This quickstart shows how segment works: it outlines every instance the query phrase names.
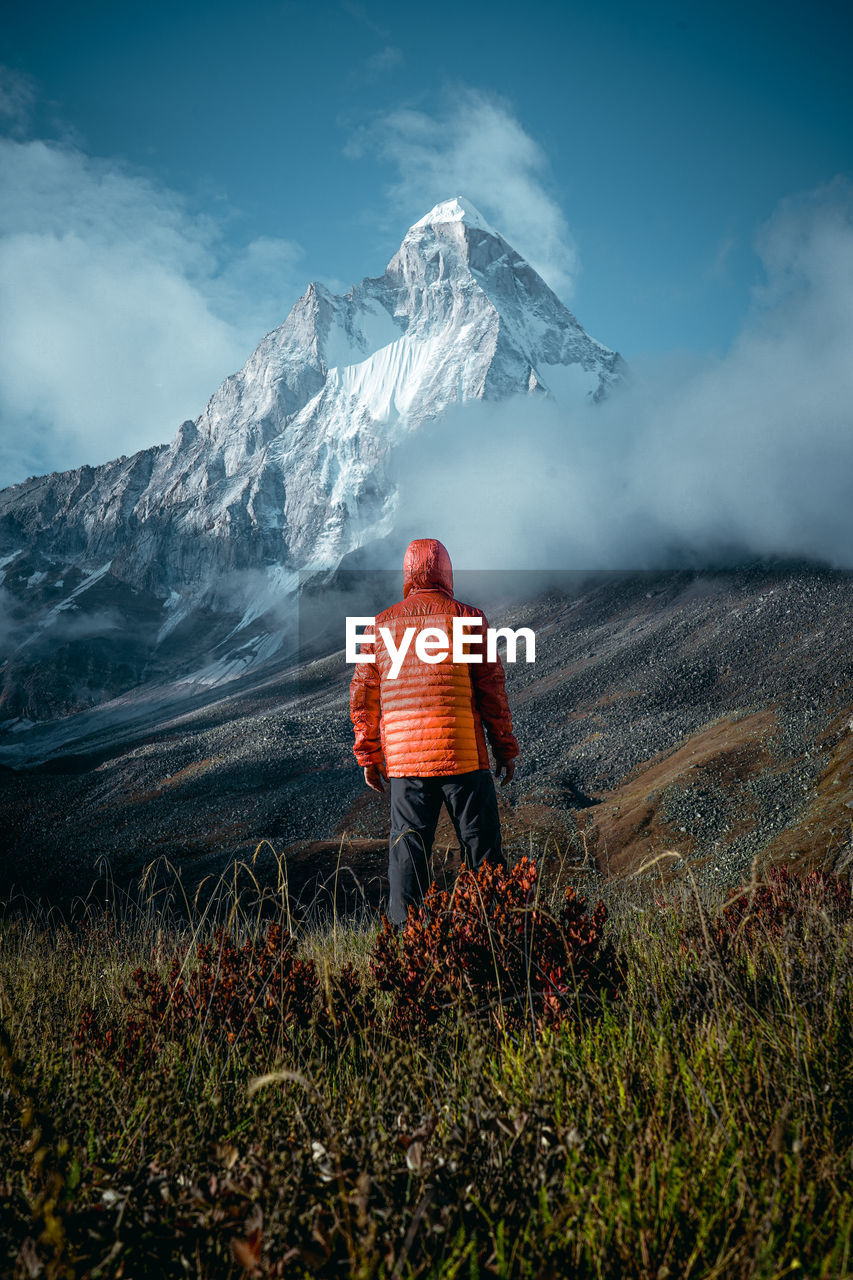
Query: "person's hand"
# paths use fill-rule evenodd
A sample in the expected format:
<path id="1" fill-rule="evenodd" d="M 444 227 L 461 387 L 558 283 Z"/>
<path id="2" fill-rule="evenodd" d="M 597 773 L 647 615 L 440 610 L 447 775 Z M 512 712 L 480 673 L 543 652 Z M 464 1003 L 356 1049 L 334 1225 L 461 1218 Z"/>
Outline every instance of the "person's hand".
<path id="1" fill-rule="evenodd" d="M 370 764 L 364 767 L 364 777 L 366 785 L 372 789 L 380 793 L 384 791 L 387 777 L 382 766 L 378 764 Z"/>
<path id="2" fill-rule="evenodd" d="M 512 781 L 515 771 L 515 767 L 516 761 L 513 759 L 506 762 L 497 762 L 495 769 L 495 777 L 500 779 L 503 772 L 503 776 L 500 783 L 501 787 Z"/>

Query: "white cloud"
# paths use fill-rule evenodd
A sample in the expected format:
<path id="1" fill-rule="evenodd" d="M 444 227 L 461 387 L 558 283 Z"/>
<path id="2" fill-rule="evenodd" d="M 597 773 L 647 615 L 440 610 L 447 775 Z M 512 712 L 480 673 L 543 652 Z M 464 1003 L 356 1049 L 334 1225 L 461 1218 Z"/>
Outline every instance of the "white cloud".
<path id="1" fill-rule="evenodd" d="M 264 332 L 281 321 L 300 290 L 293 282 L 300 249 L 289 241 L 262 238 L 235 252 L 227 246 L 222 223 L 192 214 L 180 196 L 107 161 L 94 159 L 69 146 L 0 138 L 0 484 L 13 483 L 31 473 L 99 462 L 170 438 L 183 418 L 196 417 L 219 382 L 241 365 Z"/>
<path id="2" fill-rule="evenodd" d="M 401 503 L 413 530 L 442 538 L 463 567 L 655 568 L 678 561 L 700 564 L 737 554 L 815 558 L 853 569 L 853 255 L 853 187 L 838 181 L 802 199 L 786 201 L 762 230 L 758 242 L 766 277 L 738 339 L 725 357 L 683 367 L 675 358 L 636 375 L 631 385 L 605 403 L 568 412 L 540 402 L 466 405 L 422 434 L 400 455 Z"/>
<path id="3" fill-rule="evenodd" d="M 459 194 L 468 197 L 561 296 L 569 298 L 578 269 L 577 254 L 566 219 L 546 185 L 548 163 L 544 151 L 526 132 L 506 102 L 496 96 L 466 87 L 446 91 L 442 109 L 434 114 L 404 108 L 385 115 L 357 131 L 346 150 L 353 157 L 373 150 L 395 166 L 398 176 L 389 189 L 390 196 L 413 222 L 435 204 Z"/>

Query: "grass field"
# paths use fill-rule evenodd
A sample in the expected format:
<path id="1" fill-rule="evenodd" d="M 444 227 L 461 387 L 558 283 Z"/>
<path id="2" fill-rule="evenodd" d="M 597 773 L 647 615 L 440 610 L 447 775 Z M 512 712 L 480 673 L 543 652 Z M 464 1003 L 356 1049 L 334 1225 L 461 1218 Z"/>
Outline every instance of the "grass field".
<path id="1" fill-rule="evenodd" d="M 378 922 L 333 920 L 318 928 L 292 922 L 284 889 L 260 906 L 236 884 L 201 910 L 150 890 L 68 922 L 12 911 L 0 926 L 0 1273 L 23 1276 L 95 1276 L 600 1277 L 650 1280 L 853 1276 L 853 926 L 847 898 L 789 888 L 785 901 L 742 903 L 728 914 L 688 883 L 665 888 L 653 876 L 605 886 L 607 938 L 623 969 L 619 994 L 570 1007 L 555 1021 L 538 1017 L 532 995 L 515 1021 L 502 1015 L 501 1000 L 454 1000 L 426 1026 L 404 1034 L 390 995 L 370 977 Z M 539 877 L 537 910 L 556 918 L 563 887 Z M 290 958 L 284 973 L 270 936 Z M 251 955 L 255 988 L 242 982 Z"/>

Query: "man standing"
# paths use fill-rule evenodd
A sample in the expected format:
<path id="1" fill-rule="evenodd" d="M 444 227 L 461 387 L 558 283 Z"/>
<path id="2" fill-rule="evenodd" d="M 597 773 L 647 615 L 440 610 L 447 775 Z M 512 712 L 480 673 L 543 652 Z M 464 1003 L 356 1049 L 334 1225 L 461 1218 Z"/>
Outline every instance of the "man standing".
<path id="1" fill-rule="evenodd" d="M 491 745 L 502 786 L 512 780 L 519 748 L 514 736 L 500 657 L 486 660 L 486 619 L 482 611 L 454 599 L 451 561 L 444 544 L 434 539 L 415 539 L 403 557 L 404 598 L 375 618 L 375 661 L 358 663 L 351 683 L 350 708 L 355 734 L 354 755 L 364 769 L 365 783 L 381 793 L 386 779 L 390 780 L 391 824 L 389 847 L 389 920 L 404 925 L 409 905 L 419 906 L 431 881 L 429 859 L 442 802 L 446 804 L 465 857 L 473 870 L 486 860 L 504 865 L 495 788 L 490 772 L 486 736 Z M 436 629 L 450 636 L 454 618 L 469 618 L 467 654 L 480 660 L 453 662 L 450 652 L 440 660 L 422 661 L 411 643 L 394 678 L 390 656 L 379 640 L 379 628 L 389 629 L 398 653 L 406 629 Z"/>

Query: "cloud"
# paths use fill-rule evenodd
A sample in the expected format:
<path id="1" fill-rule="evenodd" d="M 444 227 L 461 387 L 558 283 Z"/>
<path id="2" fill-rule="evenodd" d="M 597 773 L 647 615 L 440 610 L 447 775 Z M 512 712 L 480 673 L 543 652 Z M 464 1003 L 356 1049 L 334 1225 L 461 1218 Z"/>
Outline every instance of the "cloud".
<path id="1" fill-rule="evenodd" d="M 509 104 L 499 97 L 467 87 L 446 91 L 443 108 L 435 114 L 403 108 L 384 115 L 356 131 L 345 150 L 353 159 L 367 152 L 375 152 L 394 166 L 398 175 L 388 190 L 391 198 L 413 222 L 437 203 L 459 194 L 468 197 L 561 296 L 570 297 L 578 268 L 577 252 L 564 214 L 547 188 L 548 161 L 544 152 L 518 121 Z"/>
<path id="2" fill-rule="evenodd" d="M 406 60 L 402 50 L 394 45 L 386 44 L 374 53 L 358 61 L 351 69 L 347 77 L 347 82 L 351 89 L 369 84 L 399 69 L 405 65 Z"/>
<path id="3" fill-rule="evenodd" d="M 807 196 L 786 201 L 759 233 L 757 245 L 765 271 L 744 326 L 726 357 L 685 365 L 675 358 L 635 371 L 631 384 L 602 404 L 570 410 L 530 400 L 462 406 L 412 440 L 397 458 L 401 510 L 409 532 L 441 537 L 461 568 L 544 567 L 583 569 L 657 568 L 675 564 L 707 565 L 749 556 L 817 559 L 838 567 L 853 568 L 853 504 L 850 500 L 853 447 L 853 186 L 839 180 Z"/>
<path id="4" fill-rule="evenodd" d="M 0 120 L 15 135 L 26 129 L 30 119 L 35 100 L 35 84 L 29 75 L 0 64 Z"/>
<path id="5" fill-rule="evenodd" d="M 737 242 L 734 236 L 726 235 L 719 240 L 713 258 L 705 269 L 705 278 L 710 280 L 727 278 L 730 263 L 737 246 Z"/>
<path id="6" fill-rule="evenodd" d="M 367 78 L 372 79 L 398 68 L 405 64 L 405 60 L 402 50 L 395 46 L 385 45 L 384 47 L 366 59 L 363 65 L 364 74 Z"/>
<path id="7" fill-rule="evenodd" d="M 103 461 L 170 438 L 182 419 L 196 417 L 219 382 L 243 363 L 263 333 L 282 320 L 301 289 L 293 280 L 302 251 L 292 242 L 263 237 L 235 250 L 226 239 L 226 220 L 194 215 L 179 195 L 112 162 L 93 158 L 70 145 L 0 138 L 0 486 L 34 473 Z"/>
<path id="8" fill-rule="evenodd" d="M 387 42 L 391 39 L 389 30 L 375 21 L 368 12 L 366 6 L 353 0 L 342 0 L 341 9 L 348 14 L 356 22 L 369 30 L 380 39 Z"/>

